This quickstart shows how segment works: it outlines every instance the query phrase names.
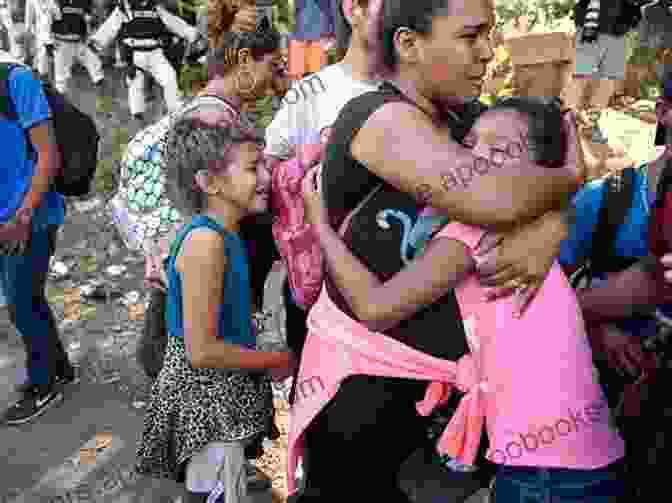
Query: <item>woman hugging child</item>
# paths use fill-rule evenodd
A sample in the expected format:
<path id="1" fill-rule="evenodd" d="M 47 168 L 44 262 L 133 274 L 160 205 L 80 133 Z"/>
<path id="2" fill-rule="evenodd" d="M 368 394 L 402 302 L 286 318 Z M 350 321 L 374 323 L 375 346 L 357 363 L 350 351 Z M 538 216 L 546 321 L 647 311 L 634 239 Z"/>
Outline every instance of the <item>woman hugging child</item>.
<path id="1" fill-rule="evenodd" d="M 163 367 L 152 388 L 151 401 L 145 417 L 143 435 L 138 450 L 137 471 L 142 474 L 169 478 L 186 485 L 189 503 L 239 502 L 246 494 L 245 448 L 267 434 L 274 417 L 269 371 L 279 380 L 290 375 L 295 364 L 291 352 L 256 352 L 256 338 L 251 321 L 251 305 L 247 252 L 239 234 L 241 221 L 245 216 L 264 211 L 268 203 L 268 178 L 258 140 L 235 125 L 211 127 L 187 115 L 176 122 L 169 136 L 165 152 L 168 195 L 179 210 L 192 218 L 180 229 L 172 246 L 167 264 L 168 292 L 166 317 L 169 338 Z"/>
<path id="2" fill-rule="evenodd" d="M 358 320 L 373 330 L 382 330 L 408 318 L 454 288 L 479 376 L 475 381 L 484 383 L 483 405 L 477 414 L 484 415 L 489 441 L 487 458 L 499 466 L 494 492 L 497 503 L 542 502 L 604 503 L 626 501 L 622 462 L 624 443 L 611 421 L 610 412 L 596 376 L 581 312 L 575 295 L 557 261 L 522 316 L 518 300 L 526 285 L 516 284 L 518 294 L 491 302 L 486 299 L 488 292 L 477 280 L 474 252 L 486 232 L 482 229 L 448 221 L 427 207 L 423 218 L 439 223 L 440 231 L 426 234 L 424 252 L 391 279 L 382 282 L 352 255 L 329 224 L 321 193 L 318 169 L 307 175 L 303 188 L 307 213 L 320 238 L 328 266 Z M 538 168 L 552 168 L 561 164 L 568 146 L 562 134 L 563 117 L 558 102 L 533 98 L 507 98 L 481 114 L 465 141 L 479 157 L 504 162 L 526 154 Z M 440 450 L 470 465 L 475 459 L 465 459 L 465 442 L 478 437 L 479 421 L 468 421 L 464 424 L 450 424 L 439 443 Z M 349 281 L 344 269 L 359 271 L 365 280 Z M 440 397 L 443 384 L 437 384 L 434 393 Z M 422 414 L 429 412 L 419 405 Z"/>

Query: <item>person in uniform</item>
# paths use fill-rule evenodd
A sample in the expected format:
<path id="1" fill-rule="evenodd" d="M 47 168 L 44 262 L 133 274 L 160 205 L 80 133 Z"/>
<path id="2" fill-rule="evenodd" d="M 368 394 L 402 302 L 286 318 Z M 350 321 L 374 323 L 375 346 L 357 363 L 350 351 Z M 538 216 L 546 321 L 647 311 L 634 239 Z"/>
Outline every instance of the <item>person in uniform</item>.
<path id="1" fill-rule="evenodd" d="M 19 62 L 23 62 L 24 56 L 22 45 L 18 43 L 19 32 L 16 28 L 12 15 L 12 9 L 9 0 L 0 0 L 0 21 L 4 26 L 7 32 L 10 53 L 13 58 Z"/>
<path id="2" fill-rule="evenodd" d="M 33 35 L 34 45 L 33 66 L 43 78 L 49 79 L 50 73 L 50 62 L 54 54 L 54 43 L 52 31 L 52 23 L 60 18 L 60 9 L 56 0 L 26 0 L 25 23 L 27 31 Z"/>
<path id="3" fill-rule="evenodd" d="M 146 107 L 145 92 L 145 82 L 148 73 L 162 86 L 167 107 L 169 112 L 177 110 L 181 103 L 181 96 L 178 86 L 177 73 L 166 57 L 163 50 L 166 39 L 174 35 L 184 38 L 190 43 L 195 43 L 201 36 L 196 28 L 168 11 L 155 0 L 122 0 L 89 40 L 100 49 L 108 45 L 118 38 L 128 65 L 127 81 L 129 89 L 129 108 L 134 118 L 142 121 Z"/>
<path id="4" fill-rule="evenodd" d="M 65 92 L 72 72 L 72 67 L 76 60 L 82 63 L 87 70 L 95 87 L 101 86 L 104 80 L 104 74 L 101 60 L 97 53 L 85 43 L 92 14 L 93 6 L 93 0 L 57 0 L 61 15 L 59 20 L 53 22 L 52 31 L 55 42 L 54 61 L 55 86 L 58 91 Z"/>

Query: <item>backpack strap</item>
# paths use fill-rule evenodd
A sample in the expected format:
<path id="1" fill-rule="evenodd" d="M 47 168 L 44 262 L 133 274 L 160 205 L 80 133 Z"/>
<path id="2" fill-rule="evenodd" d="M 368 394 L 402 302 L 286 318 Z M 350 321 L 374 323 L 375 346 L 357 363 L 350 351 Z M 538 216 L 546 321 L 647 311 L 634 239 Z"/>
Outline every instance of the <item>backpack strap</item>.
<path id="1" fill-rule="evenodd" d="M 9 91 L 9 80 L 14 69 L 22 65 L 11 63 L 0 63 L 0 115 L 5 117 L 13 121 L 17 121 L 18 119 L 14 104 Z"/>
<path id="2" fill-rule="evenodd" d="M 602 203 L 598 215 L 597 225 L 592 235 L 592 251 L 589 261 L 591 279 L 597 274 L 611 272 L 622 269 L 632 259 L 620 259 L 615 252 L 616 240 L 619 228 L 624 223 L 633 201 L 635 168 L 625 168 L 621 173 L 609 176 L 606 181 L 604 189 Z"/>

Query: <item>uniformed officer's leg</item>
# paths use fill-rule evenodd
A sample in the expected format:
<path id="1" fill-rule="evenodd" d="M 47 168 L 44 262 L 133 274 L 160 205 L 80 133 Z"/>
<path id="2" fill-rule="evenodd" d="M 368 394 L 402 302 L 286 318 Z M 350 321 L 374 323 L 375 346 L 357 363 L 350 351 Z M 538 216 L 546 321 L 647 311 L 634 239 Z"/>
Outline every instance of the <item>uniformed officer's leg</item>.
<path id="1" fill-rule="evenodd" d="M 48 51 L 46 44 L 38 42 L 36 49 L 35 59 L 34 66 L 41 76 L 49 78 L 49 73 L 50 59 Z"/>
<path id="2" fill-rule="evenodd" d="M 162 50 L 151 51 L 150 72 L 157 82 L 162 86 L 167 108 L 170 113 L 179 108 L 182 102 L 177 80 L 177 74 L 174 68 L 166 58 Z"/>
<path id="3" fill-rule="evenodd" d="M 141 118 L 146 109 L 145 90 L 145 76 L 144 71 L 142 71 L 145 53 L 137 51 L 133 55 L 133 63 L 136 67 L 127 78 L 127 82 L 129 91 L 129 107 L 131 115 L 137 118 Z"/>
<path id="4" fill-rule="evenodd" d="M 97 86 L 101 85 L 104 80 L 104 74 L 102 62 L 99 56 L 84 43 L 79 43 L 78 53 L 77 55 L 79 60 L 87 70 L 94 85 Z"/>
<path id="5" fill-rule="evenodd" d="M 69 79 L 71 78 L 72 72 L 72 68 L 74 61 L 77 44 L 72 42 L 58 42 L 55 47 L 54 58 L 54 83 L 57 90 L 62 93 L 66 92 Z"/>
<path id="6" fill-rule="evenodd" d="M 4 8 L 0 8 L 0 19 L 4 25 L 7 31 L 10 46 L 9 50 L 13 57 L 22 63 L 24 60 L 24 56 L 21 44 L 18 43 L 17 39 L 19 34 L 13 21 L 10 8 L 6 7 Z"/>

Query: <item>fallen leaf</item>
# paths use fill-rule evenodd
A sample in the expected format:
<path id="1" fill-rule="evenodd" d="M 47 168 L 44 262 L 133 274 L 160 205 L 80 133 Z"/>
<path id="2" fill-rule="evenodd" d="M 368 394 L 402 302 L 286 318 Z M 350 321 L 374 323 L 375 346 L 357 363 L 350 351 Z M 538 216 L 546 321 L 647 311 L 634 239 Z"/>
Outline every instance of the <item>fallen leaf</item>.
<path id="1" fill-rule="evenodd" d="M 144 319 L 145 313 L 145 307 L 144 303 L 139 303 L 135 304 L 129 304 L 128 309 L 128 316 L 131 321 L 140 321 Z"/>
<path id="2" fill-rule="evenodd" d="M 63 293 L 64 317 L 66 320 L 75 321 L 81 319 L 81 292 L 79 288 L 66 288 Z"/>
<path id="3" fill-rule="evenodd" d="M 94 464 L 96 459 L 96 454 L 97 452 L 95 447 L 82 447 L 79 451 L 79 462 L 82 464 Z"/>
<path id="4" fill-rule="evenodd" d="M 111 432 L 103 432 L 96 434 L 95 438 L 96 450 L 102 450 L 107 448 L 111 446 L 113 441 L 113 436 Z"/>

